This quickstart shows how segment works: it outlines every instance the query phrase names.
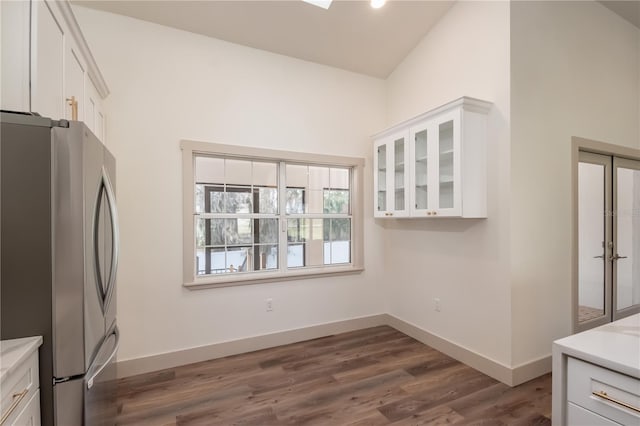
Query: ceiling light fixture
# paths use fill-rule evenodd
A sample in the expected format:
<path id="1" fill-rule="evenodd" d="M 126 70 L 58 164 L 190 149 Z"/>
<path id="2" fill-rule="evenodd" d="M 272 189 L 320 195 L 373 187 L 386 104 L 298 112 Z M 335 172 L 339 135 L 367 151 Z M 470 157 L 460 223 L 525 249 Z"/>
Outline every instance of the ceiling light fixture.
<path id="1" fill-rule="evenodd" d="M 312 5 L 320 7 L 324 9 L 328 9 L 330 6 L 332 2 L 332 0 L 301 0 Z"/>
<path id="2" fill-rule="evenodd" d="M 371 0 L 371 4 L 370 2 L 372 8 L 377 9 L 381 8 L 386 2 L 386 0 Z"/>

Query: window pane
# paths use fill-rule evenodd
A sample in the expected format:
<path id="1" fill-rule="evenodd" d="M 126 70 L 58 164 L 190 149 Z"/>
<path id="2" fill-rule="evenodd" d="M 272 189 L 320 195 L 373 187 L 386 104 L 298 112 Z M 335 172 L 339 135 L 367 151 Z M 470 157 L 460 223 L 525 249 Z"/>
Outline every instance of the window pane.
<path id="1" fill-rule="evenodd" d="M 256 259 L 255 270 L 261 270 L 278 269 L 278 249 L 277 245 L 260 245 L 255 247 L 257 254 Z"/>
<path id="2" fill-rule="evenodd" d="M 346 190 L 350 189 L 350 170 L 341 168 L 330 168 L 330 188 L 333 189 L 346 189 Z"/>
<path id="3" fill-rule="evenodd" d="M 244 160 L 237 160 L 225 159 L 225 183 L 233 185 L 251 185 L 252 181 L 251 177 L 252 175 L 252 162 Z"/>
<path id="4" fill-rule="evenodd" d="M 251 225 L 252 219 L 242 219 L 238 218 L 236 219 L 225 219 L 225 234 L 226 244 L 229 245 L 250 244 L 253 242 L 252 227 Z"/>
<path id="5" fill-rule="evenodd" d="M 308 203 L 306 207 L 307 209 L 306 213 L 319 214 L 323 212 L 324 198 L 324 190 L 309 190 L 307 194 L 308 196 Z"/>
<path id="6" fill-rule="evenodd" d="M 220 213 L 224 211 L 224 186 L 220 185 L 204 185 L 204 200 L 205 212 L 212 213 Z"/>
<path id="7" fill-rule="evenodd" d="M 266 186 L 275 187 L 277 186 L 278 172 L 278 168 L 276 163 L 257 162 L 253 162 L 253 167 L 252 182 L 254 186 Z"/>
<path id="8" fill-rule="evenodd" d="M 226 255 L 226 264 L 227 272 L 247 272 L 252 270 L 251 265 L 251 259 L 253 251 L 250 247 L 235 247 L 233 248 L 228 248 Z"/>
<path id="9" fill-rule="evenodd" d="M 195 195 L 194 199 L 195 203 L 195 211 L 196 213 L 200 213 L 204 212 L 204 207 L 205 203 L 204 198 L 204 186 L 196 183 L 195 188 Z"/>
<path id="10" fill-rule="evenodd" d="M 324 206 L 323 211 L 324 213 L 339 214 L 349 214 L 349 190 L 324 190 Z"/>
<path id="11" fill-rule="evenodd" d="M 225 265 L 226 253 L 224 248 L 209 248 L 207 249 L 200 249 L 196 251 L 196 266 L 198 275 L 205 275 L 223 273 L 225 272 Z M 207 255 L 210 263 L 207 265 Z"/>
<path id="12" fill-rule="evenodd" d="M 308 166 L 294 165 L 287 164 L 285 169 L 286 175 L 286 186 L 287 188 L 291 187 L 304 188 L 308 187 Z"/>
<path id="13" fill-rule="evenodd" d="M 255 243 L 263 244 L 266 243 L 278 243 L 278 219 L 273 219 L 254 219 L 254 225 L 256 234 L 256 238 Z"/>
<path id="14" fill-rule="evenodd" d="M 294 189 L 287 188 L 286 193 L 287 198 L 286 201 L 286 214 L 304 214 L 304 209 L 305 193 L 304 189 L 298 188 L 292 188 Z"/>
<path id="15" fill-rule="evenodd" d="M 195 179 L 196 183 L 216 183 L 221 184 L 225 182 L 224 177 L 225 171 L 224 164 L 224 160 L 220 158 L 197 156 L 195 159 Z"/>
<path id="16" fill-rule="evenodd" d="M 325 243 L 325 264 L 339 264 L 350 263 L 350 241 L 333 241 L 335 242 Z M 327 248 L 326 245 L 329 245 L 330 254 L 330 258 L 329 262 L 326 262 L 327 258 L 326 252 Z"/>
<path id="17" fill-rule="evenodd" d="M 351 219 L 346 218 L 344 219 L 330 219 L 331 223 L 330 238 L 331 241 L 347 241 L 351 239 Z"/>
<path id="18" fill-rule="evenodd" d="M 329 167 L 321 167 L 309 166 L 308 170 L 309 174 L 309 189 L 314 190 L 322 190 L 330 188 L 329 181 Z"/>
<path id="19" fill-rule="evenodd" d="M 287 250 L 287 268 L 295 268 L 302 267 L 305 265 L 304 261 L 305 245 L 301 243 L 297 244 L 288 244 Z"/>
<path id="20" fill-rule="evenodd" d="M 287 230 L 287 242 L 304 242 L 308 240 L 309 236 L 309 219 L 289 219 L 287 222 L 288 225 Z"/>
<path id="21" fill-rule="evenodd" d="M 271 188 L 261 187 L 259 188 L 254 188 L 254 213 L 271 214 L 278 214 L 278 193 L 277 188 Z"/>
<path id="22" fill-rule="evenodd" d="M 250 187 L 231 187 L 227 186 L 226 191 L 226 213 L 252 213 L 252 200 Z"/>
<path id="23" fill-rule="evenodd" d="M 311 230 L 310 241 L 307 243 L 305 256 L 306 266 L 318 266 L 324 264 L 323 252 L 324 252 L 323 242 L 324 232 L 324 219 L 311 219 Z"/>
<path id="24" fill-rule="evenodd" d="M 198 218 L 196 221 L 196 246 L 201 247 L 217 245 L 224 245 L 224 235 L 223 231 L 224 225 L 224 219 L 204 219 Z"/>

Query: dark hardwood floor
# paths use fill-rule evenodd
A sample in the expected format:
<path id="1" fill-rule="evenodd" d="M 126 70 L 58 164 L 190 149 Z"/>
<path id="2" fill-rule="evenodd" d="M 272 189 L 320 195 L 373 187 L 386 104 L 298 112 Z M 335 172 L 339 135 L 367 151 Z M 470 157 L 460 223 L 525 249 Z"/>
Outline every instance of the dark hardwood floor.
<path id="1" fill-rule="evenodd" d="M 488 425 L 550 425 L 551 403 L 551 378 L 549 374 L 516 387 L 511 388 L 389 327 L 382 326 L 165 370 L 119 380 L 118 388 L 118 425 L 439 425 L 443 424 Z"/>

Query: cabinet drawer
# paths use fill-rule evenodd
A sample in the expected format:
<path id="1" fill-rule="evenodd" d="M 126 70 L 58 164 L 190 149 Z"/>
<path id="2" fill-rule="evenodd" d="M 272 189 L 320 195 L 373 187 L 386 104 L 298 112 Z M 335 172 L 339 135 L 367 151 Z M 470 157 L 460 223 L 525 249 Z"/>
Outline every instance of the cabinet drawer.
<path id="1" fill-rule="evenodd" d="M 8 419 L 6 426 L 41 426 L 40 415 L 40 398 L 39 389 L 36 389 L 35 393 L 33 394 L 31 398 L 27 403 L 23 410 L 15 417 L 15 420 Z"/>
<path id="2" fill-rule="evenodd" d="M 570 357 L 567 366 L 567 397 L 568 401 L 606 418 L 621 424 L 640 424 L 640 380 L 623 374 Z"/>
<path id="3" fill-rule="evenodd" d="M 21 364 L 2 386 L 2 399 L 0 403 L 0 410 L 2 419 L 11 417 L 20 412 L 35 393 L 39 387 L 38 352 L 35 351 Z"/>
<path id="4" fill-rule="evenodd" d="M 619 424 L 576 405 L 572 403 L 567 403 L 567 424 L 570 426 L 618 426 Z"/>

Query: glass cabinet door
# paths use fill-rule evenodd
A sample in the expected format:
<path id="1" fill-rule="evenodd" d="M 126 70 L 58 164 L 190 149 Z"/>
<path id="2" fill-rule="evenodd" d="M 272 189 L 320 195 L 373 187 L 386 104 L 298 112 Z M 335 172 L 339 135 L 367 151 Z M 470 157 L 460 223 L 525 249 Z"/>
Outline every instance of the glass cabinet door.
<path id="1" fill-rule="evenodd" d="M 434 184 L 437 195 L 434 193 L 435 203 L 435 210 L 436 214 L 446 216 L 455 216 L 460 214 L 461 209 L 460 196 L 461 192 L 460 183 L 460 167 L 458 159 L 460 152 L 460 128 L 459 124 L 460 117 L 459 112 L 444 115 L 437 120 L 434 127 L 437 139 L 435 156 L 433 163 L 437 163 L 437 180 Z"/>
<path id="2" fill-rule="evenodd" d="M 377 146 L 376 155 L 376 195 L 376 215 L 380 212 L 387 212 L 387 190 L 386 192 L 387 184 L 387 144 L 382 144 Z"/>
<path id="3" fill-rule="evenodd" d="M 431 215 L 432 212 L 428 210 L 432 205 L 429 201 L 430 191 L 429 181 L 433 178 L 428 177 L 431 172 L 429 148 L 431 141 L 432 130 L 425 125 L 416 126 L 412 131 L 410 139 L 411 143 L 411 149 L 410 158 L 413 164 L 412 188 L 411 188 L 413 199 L 412 213 L 415 215 Z"/>
<path id="4" fill-rule="evenodd" d="M 406 192 L 407 188 L 407 170 L 407 156 L 408 152 L 406 152 L 406 137 L 403 136 L 399 137 L 393 138 L 394 180 L 393 209 L 396 215 L 407 215 L 407 196 Z"/>
<path id="5" fill-rule="evenodd" d="M 406 134 L 403 132 L 386 138 L 376 143 L 374 153 L 374 167 L 375 209 L 374 216 L 379 217 L 389 217 L 408 216 L 409 212 L 408 193 L 407 194 L 409 172 L 408 161 L 409 154 Z"/>

